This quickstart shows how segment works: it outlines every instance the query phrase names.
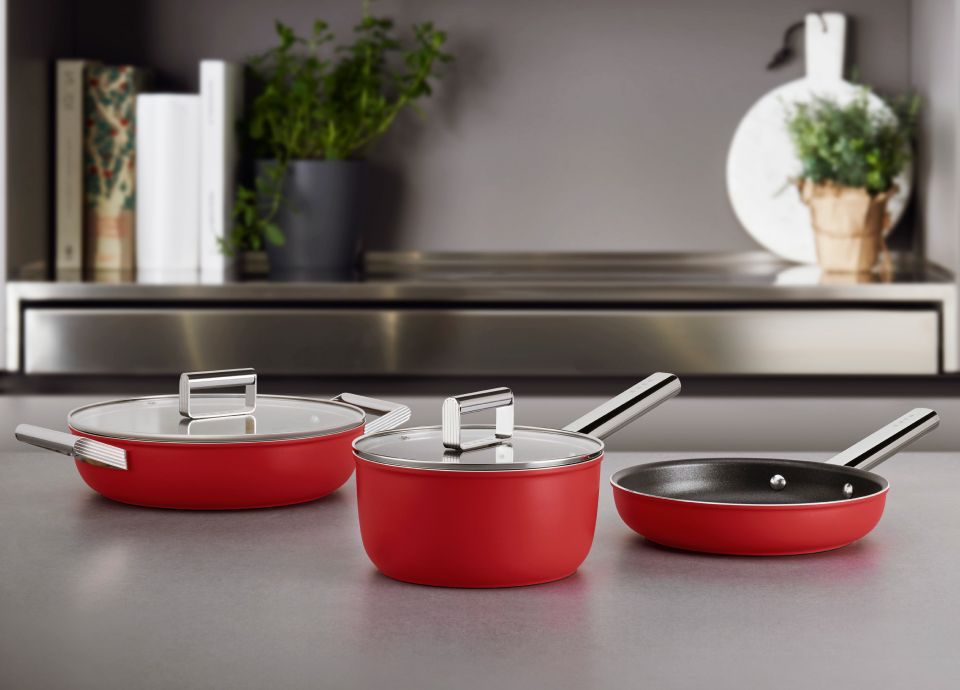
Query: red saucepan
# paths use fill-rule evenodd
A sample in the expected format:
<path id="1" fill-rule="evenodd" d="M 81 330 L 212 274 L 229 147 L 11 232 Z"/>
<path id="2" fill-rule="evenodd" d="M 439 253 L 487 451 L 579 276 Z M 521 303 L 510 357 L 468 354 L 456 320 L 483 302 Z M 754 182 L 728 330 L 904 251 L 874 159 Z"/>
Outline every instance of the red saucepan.
<path id="1" fill-rule="evenodd" d="M 560 579 L 574 573 L 590 551 L 596 522 L 600 471 L 604 438 L 680 391 L 679 379 L 671 374 L 655 374 L 562 429 L 514 427 L 513 393 L 506 387 L 448 398 L 442 406 L 442 426 L 411 428 L 368 434 L 356 440 L 358 508 L 362 541 L 368 556 L 382 573 L 396 579 L 421 584 L 457 587 L 501 587 L 536 584 Z M 496 407 L 496 425 L 461 425 L 461 414 Z"/>
<path id="2" fill-rule="evenodd" d="M 651 541 L 671 547 L 704 552 L 741 555 L 788 555 L 818 552 L 843 547 L 871 532 L 883 513 L 889 482 L 869 470 L 938 425 L 938 415 L 930 409 L 917 408 L 824 463 L 794 460 L 722 458 L 658 462 L 626 468 L 611 478 L 617 510 L 628 526 Z"/>
<path id="3" fill-rule="evenodd" d="M 331 400 L 256 394 L 257 375 L 250 369 L 187 373 L 181 376 L 179 394 L 103 402 L 78 408 L 68 413 L 69 434 L 24 424 L 17 427 L 15 437 L 24 442 L 74 457 L 82 478 L 93 489 L 108 498 L 125 503 L 153 507 L 189 509 L 230 509 L 270 507 L 311 501 L 332 492 L 346 482 L 353 470 L 352 441 L 365 432 L 365 410 L 382 416 L 366 425 L 366 431 L 389 429 L 410 419 L 410 410 L 403 405 L 345 393 Z M 195 390 L 244 387 L 244 393 L 194 394 Z"/>

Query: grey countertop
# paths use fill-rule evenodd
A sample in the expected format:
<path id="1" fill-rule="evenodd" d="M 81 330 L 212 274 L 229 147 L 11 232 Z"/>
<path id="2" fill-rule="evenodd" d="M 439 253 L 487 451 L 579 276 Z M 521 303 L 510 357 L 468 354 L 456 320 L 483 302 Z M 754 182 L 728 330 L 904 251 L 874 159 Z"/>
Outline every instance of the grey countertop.
<path id="1" fill-rule="evenodd" d="M 751 688 L 955 688 L 960 686 L 960 500 L 960 455 L 945 453 L 905 454 L 882 467 L 892 484 L 886 515 L 874 533 L 851 547 L 820 555 L 769 559 L 696 555 L 655 547 L 627 530 L 616 515 L 607 478 L 620 467 L 679 454 L 611 454 L 605 462 L 597 532 L 592 553 L 576 575 L 553 584 L 507 590 L 465 591 L 412 586 L 380 577 L 365 557 L 359 540 L 353 482 L 326 499 L 297 507 L 256 511 L 196 513 L 133 508 L 113 503 L 88 491 L 67 458 L 29 451 L 0 453 L 0 687 L 9 688 L 446 688 Z"/>

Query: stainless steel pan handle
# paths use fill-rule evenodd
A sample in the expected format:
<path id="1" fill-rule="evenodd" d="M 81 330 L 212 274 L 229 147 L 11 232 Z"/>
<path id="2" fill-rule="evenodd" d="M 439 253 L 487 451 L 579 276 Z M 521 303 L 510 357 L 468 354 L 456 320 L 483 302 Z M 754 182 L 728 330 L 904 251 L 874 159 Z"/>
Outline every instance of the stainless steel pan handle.
<path id="1" fill-rule="evenodd" d="M 399 426 L 409 420 L 411 416 L 411 411 L 409 407 L 402 404 L 370 397 L 347 393 L 342 393 L 331 400 L 346 403 L 358 407 L 366 412 L 379 416 L 365 425 L 365 433 L 372 433 L 392 429 Z"/>
<path id="2" fill-rule="evenodd" d="M 179 382 L 179 411 L 182 416 L 191 419 L 205 419 L 231 416 L 248 415 L 254 412 L 256 407 L 257 387 L 257 373 L 251 368 L 240 369 L 190 372 L 181 374 Z M 192 395 L 194 391 L 244 386 L 244 407 L 223 411 L 217 411 L 210 413 L 198 413 L 192 409 Z"/>
<path id="3" fill-rule="evenodd" d="M 929 432 L 939 426 L 939 416 L 935 411 L 927 408 L 916 408 L 845 450 L 826 461 L 829 464 L 842 465 L 870 470 Z"/>
<path id="4" fill-rule="evenodd" d="M 19 424 L 15 430 L 15 436 L 19 441 L 68 456 L 96 465 L 103 465 L 121 470 L 127 470 L 126 452 L 122 449 L 91 439 L 45 428 L 27 424 Z"/>
<path id="5" fill-rule="evenodd" d="M 679 379 L 676 375 L 660 372 L 651 375 L 624 392 L 587 413 L 578 419 L 565 426 L 564 430 L 587 434 L 601 440 L 606 438 L 634 420 L 680 392 L 681 386 Z"/>

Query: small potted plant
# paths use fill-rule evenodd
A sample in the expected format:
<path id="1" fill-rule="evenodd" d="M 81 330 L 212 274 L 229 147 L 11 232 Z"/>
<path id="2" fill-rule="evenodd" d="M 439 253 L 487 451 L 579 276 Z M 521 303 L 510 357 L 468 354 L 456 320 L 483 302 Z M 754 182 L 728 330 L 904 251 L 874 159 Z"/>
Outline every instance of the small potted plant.
<path id="1" fill-rule="evenodd" d="M 233 231 L 223 244 L 226 252 L 267 250 L 271 278 L 279 280 L 341 279 L 352 274 L 357 254 L 365 173 L 363 156 L 372 143 L 386 133 L 401 112 L 430 94 L 436 66 L 451 59 L 442 49 L 447 36 L 430 23 L 414 25 L 412 40 L 405 42 L 395 36 L 392 20 L 373 16 L 366 1 L 352 42 L 332 47 L 335 37 L 324 21 L 316 21 L 309 37 L 300 37 L 293 29 L 277 21 L 278 45 L 248 62 L 259 87 L 242 129 L 256 156 L 254 185 L 239 185 L 236 197 Z"/>
<path id="2" fill-rule="evenodd" d="M 894 181 L 911 159 L 911 145 L 919 108 L 919 99 L 915 97 L 891 103 L 891 113 L 869 107 L 868 92 L 865 88 L 850 102 L 843 104 L 828 98 L 814 98 L 811 102 L 796 104 L 788 113 L 787 128 L 802 170 L 797 181 L 802 201 L 810 208 L 819 264 L 827 272 L 861 273 L 871 271 L 875 265 L 883 243 L 883 234 L 889 224 L 887 202 L 897 190 Z"/>

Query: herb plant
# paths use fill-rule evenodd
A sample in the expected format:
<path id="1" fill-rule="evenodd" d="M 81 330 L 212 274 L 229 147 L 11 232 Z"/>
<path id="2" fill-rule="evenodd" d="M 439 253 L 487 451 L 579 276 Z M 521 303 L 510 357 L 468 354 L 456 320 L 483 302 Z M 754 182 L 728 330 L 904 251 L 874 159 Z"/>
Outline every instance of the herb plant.
<path id="1" fill-rule="evenodd" d="M 279 45 L 248 60 L 254 76 L 262 87 L 253 102 L 249 117 L 241 126 L 257 157 L 271 161 L 264 174 L 257 177 L 252 187 L 240 185 L 236 194 L 233 232 L 223 243 L 226 253 L 245 249 L 260 250 L 265 240 L 281 246 L 285 239 L 275 220 L 284 203 L 282 189 L 289 162 L 300 159 L 344 160 L 361 156 L 373 142 L 386 133 L 401 112 L 429 94 L 437 65 L 453 59 L 442 50 L 447 36 L 428 22 L 412 26 L 412 40 L 403 41 L 396 37 L 392 19 L 372 16 L 368 0 L 364 1 L 361 21 L 355 26 L 353 42 L 333 47 L 335 39 L 326 22 L 317 19 L 309 37 L 300 37 L 291 27 L 275 22 Z"/>
<path id="2" fill-rule="evenodd" d="M 788 111 L 787 128 L 802 169 L 801 177 L 816 183 L 831 182 L 843 186 L 866 189 L 871 196 L 888 191 L 911 158 L 911 141 L 915 131 L 920 102 L 917 96 L 888 103 L 896 116 L 892 118 L 888 114 L 869 109 L 868 92 L 865 87 L 854 99 L 844 106 L 826 97 L 818 97 L 807 103 L 799 103 Z"/>

